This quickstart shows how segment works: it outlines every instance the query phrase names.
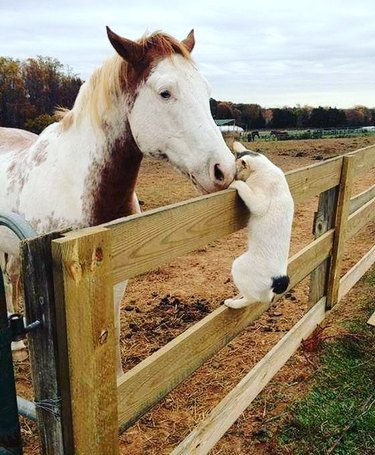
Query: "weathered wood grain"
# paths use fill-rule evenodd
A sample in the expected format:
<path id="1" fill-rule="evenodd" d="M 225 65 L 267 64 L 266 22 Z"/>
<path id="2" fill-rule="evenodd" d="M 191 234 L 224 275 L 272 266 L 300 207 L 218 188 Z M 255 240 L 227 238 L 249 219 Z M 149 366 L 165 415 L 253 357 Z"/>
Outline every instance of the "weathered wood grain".
<path id="1" fill-rule="evenodd" d="M 197 425 L 187 437 L 172 451 L 171 455 L 183 455 L 190 454 L 203 455 L 207 454 L 250 404 L 298 348 L 303 339 L 307 338 L 325 317 L 325 297 L 317 303 L 309 311 L 268 353 L 226 396 L 212 411 L 207 418 Z"/>
<path id="2" fill-rule="evenodd" d="M 327 287 L 327 307 L 331 308 L 337 303 L 340 281 L 340 277 L 345 244 L 350 202 L 354 173 L 355 156 L 348 155 L 343 157 L 343 163 L 338 195 L 336 212 L 335 227 L 335 231 L 332 254 L 331 256 Z"/>
<path id="3" fill-rule="evenodd" d="M 309 165 L 305 167 L 287 172 L 286 175 L 289 187 L 295 202 L 296 203 L 302 202 L 329 189 L 338 185 L 340 180 L 342 160 L 342 157 L 336 157 L 320 163 Z"/>
<path id="4" fill-rule="evenodd" d="M 41 454 L 60 455 L 73 452 L 73 446 L 70 422 L 71 415 L 70 402 L 70 390 L 60 385 L 68 380 L 66 376 L 67 370 L 62 367 L 67 360 L 57 356 L 58 350 L 56 328 L 56 320 L 52 265 L 51 241 L 61 237 L 62 232 L 54 232 L 47 235 L 22 242 L 21 247 L 21 261 L 25 306 L 26 319 L 28 323 L 38 320 L 43 322 L 42 327 L 28 334 L 29 348 L 35 402 L 40 404 L 36 409 L 38 428 L 41 444 Z"/>
<path id="5" fill-rule="evenodd" d="M 113 307 L 113 293 L 111 273 L 111 234 L 109 230 L 101 228 L 92 229 L 85 235 L 75 233 L 67 237 L 52 241 L 52 251 L 54 263 L 54 272 L 57 330 L 58 336 L 66 341 L 65 354 L 68 360 L 66 367 L 69 371 L 70 383 L 72 426 L 74 450 L 70 453 L 97 455 L 118 454 L 118 428 L 116 374 L 114 314 Z"/>
<path id="6" fill-rule="evenodd" d="M 318 209 L 315 213 L 313 232 L 316 239 L 329 230 L 333 228 L 335 220 L 337 199 L 338 187 L 336 186 L 320 194 L 318 205 Z M 327 258 L 311 273 L 310 280 L 309 303 L 311 307 L 323 297 L 326 295 L 327 289 L 327 281 L 329 268 L 330 258 Z"/>
<path id="7" fill-rule="evenodd" d="M 145 213 L 127 218 L 123 223 L 112 223 L 104 225 L 112 230 L 113 246 L 112 250 L 113 262 L 114 283 L 117 283 L 155 268 L 177 257 L 195 250 L 246 226 L 249 216 L 248 211 L 232 189 L 226 191 L 193 199 L 185 202 L 149 211 Z"/>

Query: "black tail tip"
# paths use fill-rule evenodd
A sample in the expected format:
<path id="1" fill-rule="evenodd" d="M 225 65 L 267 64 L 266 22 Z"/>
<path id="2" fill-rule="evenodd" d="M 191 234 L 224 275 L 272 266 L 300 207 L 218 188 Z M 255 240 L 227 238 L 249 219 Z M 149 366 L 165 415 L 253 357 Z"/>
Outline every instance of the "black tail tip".
<path id="1" fill-rule="evenodd" d="M 289 285 L 290 281 L 289 276 L 285 275 L 283 276 L 273 277 L 272 280 L 272 291 L 276 294 L 280 294 L 284 293 L 287 289 Z"/>

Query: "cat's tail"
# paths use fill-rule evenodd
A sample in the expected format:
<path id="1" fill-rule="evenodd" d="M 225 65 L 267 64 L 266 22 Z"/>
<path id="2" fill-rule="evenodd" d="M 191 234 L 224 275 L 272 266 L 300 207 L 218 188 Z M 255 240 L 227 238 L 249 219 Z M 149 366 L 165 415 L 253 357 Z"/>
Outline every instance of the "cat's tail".
<path id="1" fill-rule="evenodd" d="M 283 276 L 272 277 L 272 287 L 271 285 L 272 291 L 276 294 L 283 294 L 287 289 L 289 285 L 290 281 L 289 276 L 285 275 Z"/>

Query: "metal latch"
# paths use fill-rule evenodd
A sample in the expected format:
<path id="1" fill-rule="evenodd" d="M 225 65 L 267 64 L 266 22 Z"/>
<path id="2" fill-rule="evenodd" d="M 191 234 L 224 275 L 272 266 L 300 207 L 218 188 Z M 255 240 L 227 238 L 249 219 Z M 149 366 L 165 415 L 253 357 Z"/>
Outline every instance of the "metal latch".
<path id="1" fill-rule="evenodd" d="M 26 338 L 27 333 L 35 330 L 41 327 L 42 323 L 39 319 L 25 326 L 23 316 L 20 314 L 16 313 L 12 314 L 8 317 L 9 324 L 9 328 L 11 332 L 12 341 L 20 341 Z"/>

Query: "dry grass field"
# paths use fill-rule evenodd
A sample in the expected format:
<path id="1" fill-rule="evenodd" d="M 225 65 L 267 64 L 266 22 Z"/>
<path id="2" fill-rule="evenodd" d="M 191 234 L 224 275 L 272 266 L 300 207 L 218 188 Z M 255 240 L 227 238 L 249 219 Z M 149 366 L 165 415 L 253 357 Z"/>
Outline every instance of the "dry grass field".
<path id="1" fill-rule="evenodd" d="M 220 305 L 224 299 L 236 293 L 230 275 L 231 262 L 246 249 L 246 231 L 242 230 L 226 238 L 131 281 L 122 305 L 122 328 L 121 337 L 123 368 L 128 370 Z M 120 453 L 134 455 L 166 454 L 208 413 L 301 317 L 306 311 L 308 304 L 307 279 L 288 294 L 201 368 L 189 379 L 179 386 L 136 424 L 120 436 Z M 212 454 L 258 454 L 275 453 L 263 435 L 273 435 L 282 420 L 282 416 L 294 400 L 304 394 L 315 363 L 300 350 L 286 365 L 213 450 Z M 253 150 L 262 152 L 285 171 L 297 168 L 375 143 L 375 138 L 352 138 L 299 141 L 269 142 L 258 141 L 247 145 Z M 164 163 L 145 159 L 142 165 L 137 191 L 143 211 L 195 197 L 196 193 L 193 187 L 186 179 Z M 291 255 L 312 240 L 312 219 L 318 201 L 314 199 L 296 207 L 293 229 Z M 349 269 L 373 245 L 375 236 L 374 222 L 347 244 L 343 273 Z M 23 419 L 23 431 L 26 455 L 39 453 L 35 426 Z M 26 362 L 17 366 L 18 386 L 20 393 L 32 397 L 29 366 Z M 358 284 L 340 304 L 345 310 L 355 312 L 356 293 L 365 291 Z M 355 185 L 355 194 L 375 182 L 374 171 L 362 177 Z M 335 322 L 328 320 L 331 332 L 335 331 Z"/>

